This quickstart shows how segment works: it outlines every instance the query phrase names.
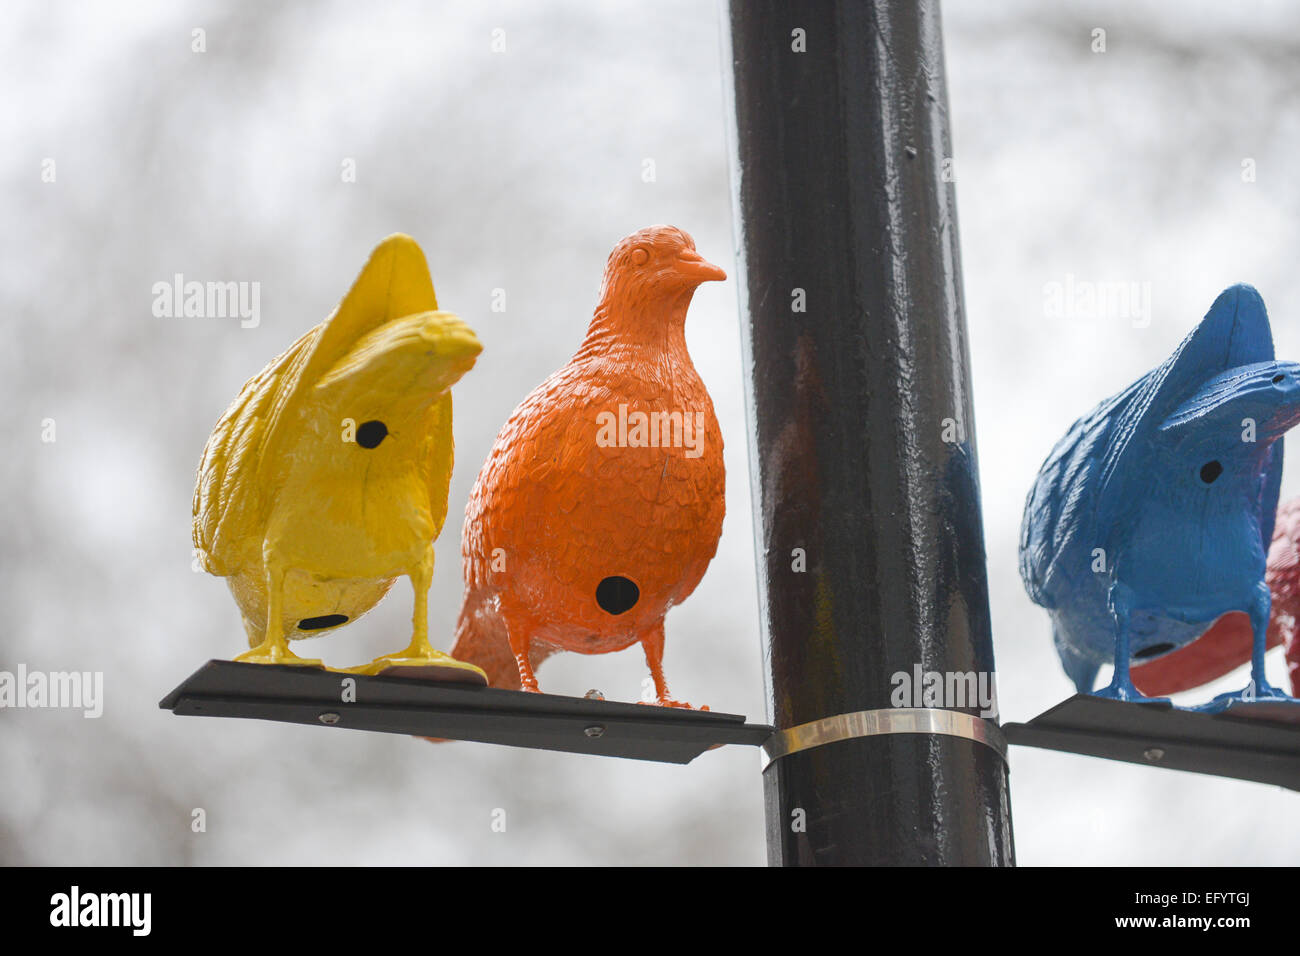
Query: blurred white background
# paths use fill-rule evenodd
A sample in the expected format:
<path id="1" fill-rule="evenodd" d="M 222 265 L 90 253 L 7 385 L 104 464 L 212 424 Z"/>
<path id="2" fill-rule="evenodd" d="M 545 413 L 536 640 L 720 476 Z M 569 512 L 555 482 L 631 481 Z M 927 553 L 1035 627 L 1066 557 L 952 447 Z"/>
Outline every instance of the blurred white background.
<path id="1" fill-rule="evenodd" d="M 210 3 L 11 3 L 0 40 L 0 177 L 7 229 L 0 236 L 0 301 L 8 340 L 0 352 L 0 424 L 8 451 L 0 465 L 0 669 L 103 670 L 106 712 L 96 721 L 62 710 L 0 710 L 0 863 L 761 864 L 765 856 L 756 753 L 731 747 L 675 767 L 252 722 L 176 719 L 156 702 L 204 661 L 245 648 L 237 611 L 222 581 L 192 570 L 189 514 L 195 466 L 212 425 L 245 380 L 334 306 L 379 238 L 405 230 L 425 247 L 441 305 L 464 316 L 486 344 L 479 366 L 456 387 L 457 469 L 431 597 L 432 635 L 448 647 L 461 591 L 458 548 L 462 505 L 498 428 L 519 399 L 570 356 L 585 330 L 608 248 L 634 228 L 665 221 L 690 230 L 704 256 L 734 272 L 718 7 L 704 2 Z M 1050 643 L 1046 614 L 1025 598 L 1015 565 L 1022 500 L 1043 458 L 1073 419 L 1165 357 L 1229 282 L 1252 281 L 1269 303 L 1280 358 L 1300 357 L 1298 226 L 1300 10 L 1280 2 L 1233 10 L 1211 2 L 1039 4 L 1003 0 L 945 6 L 946 43 L 996 650 L 1004 720 L 1025 720 L 1070 694 Z M 1017 854 L 1021 864 L 1293 863 L 1300 840 L 1294 797 L 1276 788 L 1016 749 L 1011 780 Z M 687 326 L 692 355 L 714 398 L 727 442 L 728 515 L 718 556 L 694 597 L 670 615 L 666 672 L 681 698 L 764 718 L 735 283 L 701 286 Z M 151 285 L 173 277 L 261 283 L 261 320 L 154 318 Z M 299 650 L 344 665 L 399 647 L 409 635 L 410 587 L 401 581 L 375 613 Z M 558 656 L 541 669 L 547 691 L 636 699 L 645 667 L 637 650 L 603 657 Z M 1044 309 L 1046 287 L 1073 281 L 1150 283 L 1150 324 L 1111 315 L 1055 319 Z M 1291 463 L 1282 496 L 1300 493 L 1300 465 Z M 492 289 L 507 290 L 507 312 L 490 311 Z M 191 810 L 202 807 L 208 832 L 191 833 Z M 1106 29 L 1106 53 L 1092 52 L 1094 28 Z M 191 52 L 194 29 L 206 30 L 206 53 Z M 490 829 L 494 809 L 507 811 L 506 833 Z M 56 420 L 57 441 L 40 441 L 45 418 Z M 56 160 L 56 182 L 41 182 L 44 159 Z M 1242 160 L 1255 160 L 1256 181 L 1243 182 Z M 643 182 L 643 160 L 654 159 L 657 181 Z"/>

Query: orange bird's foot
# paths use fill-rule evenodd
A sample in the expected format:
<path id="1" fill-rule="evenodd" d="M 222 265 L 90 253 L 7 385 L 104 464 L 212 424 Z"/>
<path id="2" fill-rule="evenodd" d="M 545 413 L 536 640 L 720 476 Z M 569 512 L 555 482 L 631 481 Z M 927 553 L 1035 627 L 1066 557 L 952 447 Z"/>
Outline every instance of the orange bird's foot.
<path id="1" fill-rule="evenodd" d="M 709 707 L 705 704 L 694 708 L 690 703 L 677 701 L 669 698 L 660 698 L 655 701 L 641 701 L 639 702 L 647 705 L 696 710 L 703 712 L 709 711 Z"/>
<path id="2" fill-rule="evenodd" d="M 522 656 L 516 652 L 516 660 L 518 667 L 520 690 L 532 693 L 541 693 L 537 680 L 525 652 Z"/>

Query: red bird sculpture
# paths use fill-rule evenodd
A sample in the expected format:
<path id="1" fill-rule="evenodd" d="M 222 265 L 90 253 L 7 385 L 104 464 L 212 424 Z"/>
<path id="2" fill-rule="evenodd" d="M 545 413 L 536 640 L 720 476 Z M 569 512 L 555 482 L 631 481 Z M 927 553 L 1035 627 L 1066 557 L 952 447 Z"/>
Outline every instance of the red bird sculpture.
<path id="1" fill-rule="evenodd" d="M 466 588 L 453 655 L 484 669 L 492 686 L 537 692 L 536 666 L 557 649 L 599 655 L 641 643 L 660 706 L 690 707 L 671 698 L 663 672 L 665 614 L 694 591 L 716 551 L 725 510 L 723 444 L 711 399 L 688 354 L 684 332 L 687 310 L 698 285 L 727 278 L 723 270 L 701 258 L 690 236 L 675 227 L 654 225 L 619 241 L 608 259 L 599 300 L 585 339 L 571 361 L 530 393 L 504 424 L 480 473 L 467 506 L 462 545 Z"/>
<path id="2" fill-rule="evenodd" d="M 1148 662 L 1133 661 L 1131 676 L 1136 687 L 1147 696 L 1161 696 L 1192 689 L 1220 677 L 1251 659 L 1252 630 L 1245 613 L 1235 612 L 1223 616 L 1202 636 L 1179 649 Z M 1296 640 L 1297 624 L 1300 619 L 1300 497 L 1279 505 L 1267 560 L 1266 581 L 1273 597 L 1267 635 L 1267 648 L 1285 644 L 1293 696 L 1300 695 L 1300 641 Z"/>

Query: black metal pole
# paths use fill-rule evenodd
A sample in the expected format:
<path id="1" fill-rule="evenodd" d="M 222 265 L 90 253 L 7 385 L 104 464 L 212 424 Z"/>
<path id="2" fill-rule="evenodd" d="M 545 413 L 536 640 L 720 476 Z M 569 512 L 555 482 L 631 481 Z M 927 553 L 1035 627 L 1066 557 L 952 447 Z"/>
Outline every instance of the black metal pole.
<path id="1" fill-rule="evenodd" d="M 897 706 L 898 674 L 994 672 L 939 18 L 937 3 L 890 0 L 730 0 L 739 234 L 745 263 L 743 301 L 761 594 L 773 721 L 780 730 L 826 717 Z M 1007 767 L 994 748 L 960 736 L 908 733 L 858 737 L 791 753 L 765 770 L 769 862 L 775 864 L 1012 864 Z"/>

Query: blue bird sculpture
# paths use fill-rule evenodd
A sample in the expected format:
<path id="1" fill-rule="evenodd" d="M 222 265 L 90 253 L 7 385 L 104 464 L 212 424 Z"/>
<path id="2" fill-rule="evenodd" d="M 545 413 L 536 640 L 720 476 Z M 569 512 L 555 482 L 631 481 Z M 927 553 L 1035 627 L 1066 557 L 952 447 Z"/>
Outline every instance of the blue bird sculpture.
<path id="1" fill-rule="evenodd" d="M 1115 676 L 1097 696 L 1149 702 L 1130 681 L 1130 661 L 1155 659 L 1191 642 L 1227 612 L 1245 611 L 1253 627 L 1252 680 L 1243 691 L 1215 698 L 1212 708 L 1250 699 L 1293 699 L 1264 680 L 1264 653 L 1271 598 L 1265 579 L 1265 561 L 1272 535 L 1282 470 L 1283 434 L 1300 421 L 1300 364 L 1275 361 L 1271 332 L 1262 298 L 1247 284 L 1226 289 L 1168 360 L 1076 422 L 1048 456 L 1027 499 L 1020 539 L 1020 571 L 1030 598 L 1050 611 L 1055 645 L 1066 672 L 1081 693 L 1091 693 L 1100 665 L 1112 661 Z"/>

